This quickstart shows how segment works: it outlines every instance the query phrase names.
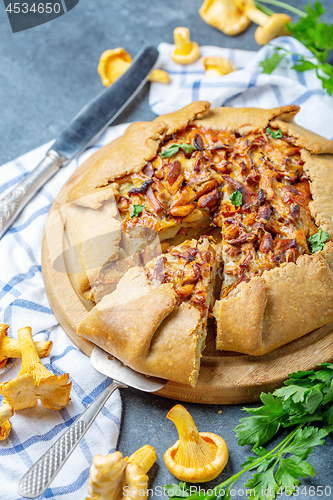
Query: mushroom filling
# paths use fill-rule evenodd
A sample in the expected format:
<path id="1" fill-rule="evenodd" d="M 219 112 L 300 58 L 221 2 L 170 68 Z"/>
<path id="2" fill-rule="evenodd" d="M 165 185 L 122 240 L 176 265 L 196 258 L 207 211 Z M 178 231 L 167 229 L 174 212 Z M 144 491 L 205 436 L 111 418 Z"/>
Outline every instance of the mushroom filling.
<path id="1" fill-rule="evenodd" d="M 185 130 L 175 133 L 162 144 L 157 155 L 144 168 L 141 173 L 132 174 L 118 181 L 119 191 L 117 203 L 125 233 L 144 228 L 156 230 L 160 239 L 174 243 L 176 235 L 182 235 L 183 241 L 196 231 L 202 234 L 209 226 L 216 226 L 222 229 L 222 253 L 224 264 L 223 296 L 227 295 L 240 282 L 286 262 L 295 262 L 299 255 L 309 252 L 307 240 L 319 230 L 310 214 L 309 203 L 312 199 L 308 177 L 304 171 L 299 148 L 293 144 L 293 138 L 270 128 L 242 136 L 230 131 L 209 130 L 190 125 Z"/>
<path id="2" fill-rule="evenodd" d="M 199 241 L 193 240 L 187 241 L 176 247 L 172 247 L 168 249 L 167 253 L 153 260 L 146 265 L 146 269 L 148 277 L 152 284 L 171 283 L 178 297 L 178 303 L 186 302 L 195 307 L 199 310 L 204 321 L 206 321 L 208 313 L 213 297 L 213 287 L 214 277 L 216 270 L 216 254 L 209 238 L 203 237 Z"/>

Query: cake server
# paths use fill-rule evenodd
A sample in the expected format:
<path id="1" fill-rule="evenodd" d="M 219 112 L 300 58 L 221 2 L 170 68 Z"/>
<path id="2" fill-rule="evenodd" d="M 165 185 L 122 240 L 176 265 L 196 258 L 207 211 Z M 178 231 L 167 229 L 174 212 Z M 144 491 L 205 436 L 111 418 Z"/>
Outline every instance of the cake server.
<path id="1" fill-rule="evenodd" d="M 157 49 L 152 46 L 146 46 L 138 53 L 128 70 L 114 83 L 102 92 L 79 112 L 47 152 L 44 159 L 18 184 L 4 198 L 0 198 L 0 239 L 17 217 L 24 207 L 37 192 L 60 168 L 67 165 L 73 158 L 79 154 L 90 144 L 94 142 L 104 129 L 114 121 L 133 99 L 146 83 L 147 79 L 157 60 L 159 54 Z"/>
<path id="2" fill-rule="evenodd" d="M 146 392 L 154 392 L 163 388 L 168 381 L 153 377 L 148 377 L 131 369 L 127 366 L 123 365 L 119 360 L 98 347 L 95 347 L 90 358 L 92 365 L 96 370 L 113 379 L 112 383 L 96 398 L 80 417 L 76 419 L 73 423 L 49 449 L 27 472 L 22 478 L 18 485 L 18 492 L 23 497 L 32 499 L 38 497 L 44 493 L 56 475 L 79 443 L 112 393 L 118 388 L 122 388 L 131 387 Z"/>

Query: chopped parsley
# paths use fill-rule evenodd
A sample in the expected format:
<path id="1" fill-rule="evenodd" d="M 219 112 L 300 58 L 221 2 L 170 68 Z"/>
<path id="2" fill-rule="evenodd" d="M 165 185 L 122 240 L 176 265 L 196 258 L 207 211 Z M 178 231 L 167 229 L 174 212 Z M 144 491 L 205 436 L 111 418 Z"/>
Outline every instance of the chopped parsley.
<path id="1" fill-rule="evenodd" d="M 165 150 L 160 153 L 161 158 L 168 158 L 179 152 L 180 148 L 181 149 L 187 154 L 191 153 L 195 150 L 197 149 L 194 145 L 183 143 L 181 144 L 172 144 L 169 148 Z"/>
<path id="2" fill-rule="evenodd" d="M 322 231 L 321 227 L 320 229 L 319 227 L 318 233 L 314 234 L 315 235 L 310 236 L 308 240 L 311 246 L 311 252 L 314 253 L 319 250 L 323 250 L 325 243 L 328 239 L 329 235 L 327 231 Z"/>
<path id="3" fill-rule="evenodd" d="M 132 211 L 130 217 L 132 218 L 136 217 L 145 209 L 145 205 L 138 205 L 134 204 L 132 208 Z"/>
<path id="4" fill-rule="evenodd" d="M 240 191 L 239 190 L 235 190 L 230 196 L 229 198 L 232 204 L 237 207 L 242 205 L 243 200 L 242 199 L 242 195 Z"/>
<path id="5" fill-rule="evenodd" d="M 282 138 L 283 136 L 282 132 L 279 128 L 277 131 L 272 130 L 270 127 L 267 127 L 266 132 L 274 139 Z"/>

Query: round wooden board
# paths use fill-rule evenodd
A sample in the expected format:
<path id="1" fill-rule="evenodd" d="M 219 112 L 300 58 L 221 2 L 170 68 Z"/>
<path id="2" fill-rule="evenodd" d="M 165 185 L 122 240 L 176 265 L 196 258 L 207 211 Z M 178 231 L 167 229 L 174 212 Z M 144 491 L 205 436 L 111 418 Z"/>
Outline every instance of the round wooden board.
<path id="1" fill-rule="evenodd" d="M 203 354 L 199 379 L 195 388 L 170 381 L 158 394 L 172 399 L 205 404 L 233 404 L 258 401 L 261 392 L 271 391 L 280 386 L 290 372 L 313 369 L 316 364 L 333 361 L 333 322 L 264 356 L 256 357 L 216 350 L 213 330 L 208 333 L 207 346 Z M 42 249 L 42 269 L 46 292 L 53 311 L 59 323 L 76 346 L 89 357 L 94 345 L 76 334 L 77 326 L 87 313 L 87 305 L 80 300 L 73 288 L 65 267 L 61 268 L 59 264 L 64 251 L 65 238 L 64 227 L 64 208 L 67 193 L 86 172 L 83 164 L 62 188 L 51 209 L 45 228 Z"/>

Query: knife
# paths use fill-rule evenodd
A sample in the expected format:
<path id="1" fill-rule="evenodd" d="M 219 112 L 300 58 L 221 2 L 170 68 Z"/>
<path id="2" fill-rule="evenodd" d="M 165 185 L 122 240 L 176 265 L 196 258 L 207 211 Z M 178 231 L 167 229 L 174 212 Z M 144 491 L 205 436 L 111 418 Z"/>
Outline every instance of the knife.
<path id="1" fill-rule="evenodd" d="M 5 197 L 0 199 L 0 239 L 25 206 L 44 184 L 62 167 L 67 165 L 73 158 L 79 154 L 90 144 L 94 142 L 97 138 L 120 114 L 140 91 L 146 82 L 149 75 L 157 60 L 159 54 L 157 49 L 152 46 L 146 46 L 138 53 L 128 70 L 113 84 L 101 93 L 81 110 L 70 123 L 47 152 L 43 160 L 18 184 Z"/>

